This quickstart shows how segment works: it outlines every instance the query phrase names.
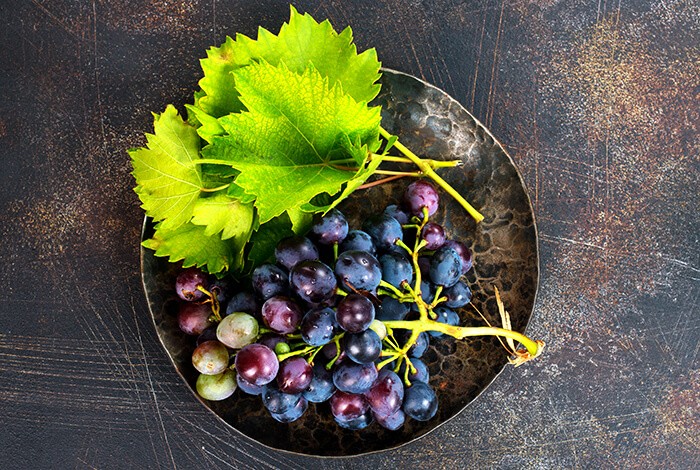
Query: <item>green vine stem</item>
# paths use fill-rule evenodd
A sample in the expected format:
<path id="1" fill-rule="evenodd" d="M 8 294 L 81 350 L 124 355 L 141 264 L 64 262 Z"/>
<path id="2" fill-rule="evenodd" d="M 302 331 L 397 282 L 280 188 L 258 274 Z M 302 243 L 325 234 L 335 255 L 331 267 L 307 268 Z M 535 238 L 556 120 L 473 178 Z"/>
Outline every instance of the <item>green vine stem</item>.
<path id="1" fill-rule="evenodd" d="M 400 141 L 396 140 L 393 146 L 396 148 L 414 163 L 423 173 L 434 181 L 463 206 L 466 211 L 472 216 L 477 223 L 483 220 L 484 216 L 480 213 L 448 183 L 436 173 L 432 167 L 422 159 L 416 155 L 409 149 L 403 145 Z M 392 135 L 380 126 L 380 134 L 387 140 Z"/>

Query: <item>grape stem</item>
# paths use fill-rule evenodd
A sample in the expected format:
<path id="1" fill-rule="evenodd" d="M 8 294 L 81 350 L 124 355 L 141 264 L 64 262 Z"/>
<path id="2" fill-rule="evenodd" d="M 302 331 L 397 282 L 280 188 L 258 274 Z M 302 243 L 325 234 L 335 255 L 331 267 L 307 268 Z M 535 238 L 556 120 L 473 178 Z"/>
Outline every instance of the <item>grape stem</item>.
<path id="1" fill-rule="evenodd" d="M 416 155 L 409 149 L 402 144 L 399 140 L 395 140 L 394 146 L 410 160 L 427 176 L 440 186 L 458 202 L 474 219 L 477 223 L 483 220 L 484 216 L 480 213 L 448 183 L 434 171 L 434 170 L 427 162 Z M 391 134 L 381 127 L 379 128 L 380 134 L 386 139 L 391 138 Z"/>

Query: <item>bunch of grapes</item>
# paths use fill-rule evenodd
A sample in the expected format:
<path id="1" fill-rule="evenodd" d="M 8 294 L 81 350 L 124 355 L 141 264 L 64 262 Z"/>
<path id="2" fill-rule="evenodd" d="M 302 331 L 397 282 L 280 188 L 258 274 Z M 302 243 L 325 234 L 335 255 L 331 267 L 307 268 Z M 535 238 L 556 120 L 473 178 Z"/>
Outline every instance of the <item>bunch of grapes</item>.
<path id="1" fill-rule="evenodd" d="M 309 403 L 329 402 L 335 421 L 345 429 L 360 430 L 374 421 L 391 431 L 400 428 L 407 417 L 425 422 L 435 416 L 439 403 L 430 384 L 428 369 L 421 359 L 431 339 L 458 331 L 460 318 L 455 310 L 469 304 L 472 292 L 462 277 L 472 266 L 472 253 L 462 242 L 448 239 L 442 227 L 429 219 L 438 209 L 439 195 L 429 182 L 419 179 L 407 187 L 402 205 L 390 205 L 381 213 L 364 220 L 361 230 L 350 230 L 344 214 L 334 209 L 317 218 L 309 234 L 280 240 L 275 251 L 276 264 L 263 264 L 253 269 L 249 289 L 234 289 L 227 280 L 211 280 L 198 269 L 184 269 L 176 279 L 176 291 L 183 301 L 177 318 L 182 331 L 197 338 L 191 361 L 200 374 L 196 386 L 198 394 L 206 400 L 226 400 L 236 391 L 259 396 L 272 417 L 281 422 L 291 422 L 305 414 Z"/>

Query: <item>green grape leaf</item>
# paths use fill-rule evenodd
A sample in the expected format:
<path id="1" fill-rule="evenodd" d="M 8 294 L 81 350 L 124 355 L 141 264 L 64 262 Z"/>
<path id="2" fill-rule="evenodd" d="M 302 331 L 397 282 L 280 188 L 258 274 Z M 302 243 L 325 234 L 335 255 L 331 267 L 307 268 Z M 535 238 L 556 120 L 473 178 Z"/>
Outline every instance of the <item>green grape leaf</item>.
<path id="1" fill-rule="evenodd" d="M 214 274 L 227 270 L 232 267 L 237 268 L 242 263 L 242 248 L 229 241 L 225 241 L 217 236 L 210 236 L 206 234 L 207 227 L 187 223 L 173 230 L 163 228 L 162 224 L 158 224 L 152 238 L 143 242 L 144 247 L 155 250 L 155 256 L 166 257 L 172 262 L 183 261 L 183 267 L 196 267 L 205 268 L 209 273 Z"/>
<path id="2" fill-rule="evenodd" d="M 254 209 L 251 203 L 245 204 L 238 200 L 229 198 L 226 194 L 218 193 L 210 197 L 199 199 L 193 211 L 192 223 L 196 225 L 206 226 L 205 235 L 210 236 L 221 233 L 221 238 L 224 240 L 234 237 L 237 239 L 245 238 L 246 243 L 250 235 L 254 217 Z"/>
<path id="3" fill-rule="evenodd" d="M 189 221 L 194 207 L 202 189 L 202 178 L 199 167 L 192 163 L 199 158 L 200 142 L 196 129 L 181 119 L 177 111 L 172 105 L 168 105 L 161 115 L 154 114 L 154 134 L 146 134 L 147 147 L 129 150 L 133 168 L 132 174 L 135 178 L 137 184 L 135 191 L 140 198 L 147 215 L 158 221 L 162 221 L 163 229 L 175 229 Z"/>
<path id="4" fill-rule="evenodd" d="M 309 213 L 304 211 L 299 207 L 291 208 L 286 211 L 292 225 L 292 230 L 295 234 L 299 235 L 303 234 L 310 229 L 313 215 Z"/>
<path id="5" fill-rule="evenodd" d="M 275 65 L 284 64 L 292 71 L 302 74 L 311 63 L 322 76 L 328 78 L 330 85 L 340 84 L 345 92 L 359 102 L 372 100 L 379 93 L 380 87 L 378 83 L 380 65 L 375 49 L 370 49 L 358 54 L 354 43 L 352 30 L 348 27 L 338 34 L 328 20 L 319 23 L 308 13 L 302 15 L 292 6 L 290 10 L 290 20 L 281 27 L 279 34 L 275 35 L 263 28 L 259 28 L 257 41 L 239 33 L 234 41 L 230 36 L 220 47 L 209 48 L 207 57 L 200 62 L 205 75 L 199 83 L 203 94 L 197 96 L 197 106 L 213 117 L 220 117 L 230 113 L 240 112 L 243 108 L 239 98 L 235 78 L 232 72 L 253 62 L 261 60 Z"/>
<path id="6" fill-rule="evenodd" d="M 197 132 L 200 137 L 207 142 L 211 143 L 214 136 L 219 136 L 226 133 L 219 123 L 218 119 L 208 114 L 203 110 L 196 106 L 187 104 L 185 106 L 188 111 L 188 115 L 190 118 L 190 122 L 195 121 L 198 123 Z"/>
<path id="7" fill-rule="evenodd" d="M 342 185 L 354 177 L 359 166 L 363 165 L 369 154 L 379 148 L 379 108 L 356 102 L 338 86 L 329 88 L 327 80 L 311 66 L 301 76 L 282 66 L 276 67 L 262 61 L 234 72 L 242 100 L 249 111 L 222 117 L 220 122 L 229 135 L 214 138 L 213 144 L 205 148 L 205 157 L 230 161 L 231 166 L 242 172 L 235 181 L 246 193 L 255 195 L 260 222 L 264 223 L 290 209 L 300 207 L 319 193 L 337 194 Z M 360 142 L 367 147 L 360 148 Z"/>
<path id="8" fill-rule="evenodd" d="M 266 223 L 259 225 L 251 235 L 250 244 L 250 249 L 247 257 L 251 265 L 254 267 L 269 261 L 273 261 L 275 248 L 281 239 L 294 235 L 292 228 L 292 223 L 287 212 L 281 215 L 272 219 Z"/>

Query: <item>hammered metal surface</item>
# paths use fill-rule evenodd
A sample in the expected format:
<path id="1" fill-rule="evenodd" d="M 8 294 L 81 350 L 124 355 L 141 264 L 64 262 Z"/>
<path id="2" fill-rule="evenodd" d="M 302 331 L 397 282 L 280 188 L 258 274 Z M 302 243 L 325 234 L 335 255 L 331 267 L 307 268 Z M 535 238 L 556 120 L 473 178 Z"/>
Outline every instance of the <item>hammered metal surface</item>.
<path id="1" fill-rule="evenodd" d="M 384 128 L 400 137 L 401 141 L 419 155 L 439 160 L 462 159 L 463 167 L 440 170 L 440 174 L 482 212 L 486 219 L 478 226 L 453 199 L 445 195 L 434 220 L 443 225 L 449 237 L 462 240 L 474 250 L 475 268 L 466 275 L 474 293 L 473 305 L 494 324 L 499 325 L 493 291 L 497 286 L 512 317 L 514 329 L 523 331 L 534 306 L 538 280 L 537 238 L 531 205 L 520 176 L 511 160 L 483 126 L 479 123 L 456 101 L 440 90 L 410 76 L 385 70 L 382 79 L 382 91 L 376 102 L 383 106 L 382 120 Z M 301 420 L 290 424 L 280 424 L 268 416 L 259 399 L 236 391 L 232 398 L 219 402 L 204 402 L 220 417 L 238 431 L 267 446 L 288 451 L 316 455 L 354 455 L 396 447 L 423 435 L 456 415 L 489 385 L 506 363 L 506 355 L 497 341 L 491 338 L 475 338 L 459 341 L 449 338 L 433 339 L 424 358 L 430 369 L 431 383 L 438 393 L 439 405 L 437 416 L 427 422 L 407 421 L 402 429 L 392 433 L 375 424 L 362 431 L 345 431 L 334 423 L 327 404 L 312 404 Z M 178 301 L 172 293 L 176 267 L 154 256 L 150 250 L 142 250 L 144 284 L 158 334 L 179 372 L 193 389 L 197 374 L 191 364 L 192 340 L 178 330 L 176 318 Z M 364 217 L 382 210 L 388 204 L 397 202 L 408 181 L 401 181 L 358 192 L 340 207 L 348 217 L 352 228 L 359 228 Z M 460 310 L 462 324 L 483 325 L 474 307 Z"/>

